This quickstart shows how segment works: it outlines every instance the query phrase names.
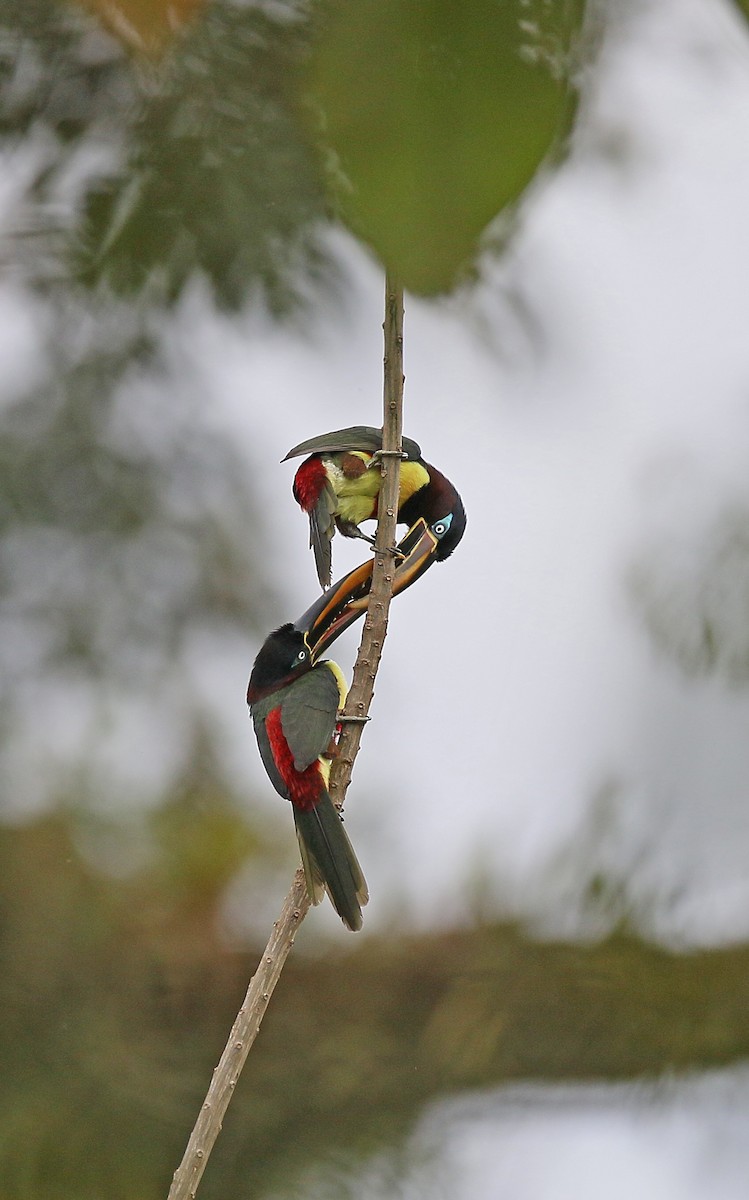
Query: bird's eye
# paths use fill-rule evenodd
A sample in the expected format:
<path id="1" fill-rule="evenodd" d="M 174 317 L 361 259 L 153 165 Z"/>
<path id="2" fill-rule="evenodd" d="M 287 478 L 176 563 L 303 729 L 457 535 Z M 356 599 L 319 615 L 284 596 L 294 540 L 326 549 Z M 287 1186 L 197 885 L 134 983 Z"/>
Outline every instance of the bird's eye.
<path id="1" fill-rule="evenodd" d="M 307 655 L 307 649 L 303 649 L 298 652 L 296 657 L 297 661 L 302 661 L 306 659 Z"/>
<path id="2" fill-rule="evenodd" d="M 432 531 L 436 537 L 440 538 L 447 532 L 451 525 L 452 521 L 452 515 L 450 512 L 446 517 L 438 521 L 431 526 Z"/>

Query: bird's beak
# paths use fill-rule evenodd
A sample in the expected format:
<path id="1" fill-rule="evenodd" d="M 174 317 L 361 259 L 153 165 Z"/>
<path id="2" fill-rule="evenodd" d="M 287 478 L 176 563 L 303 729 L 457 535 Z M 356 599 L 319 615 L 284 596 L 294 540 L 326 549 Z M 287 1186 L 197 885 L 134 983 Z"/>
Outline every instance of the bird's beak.
<path id="1" fill-rule="evenodd" d="M 295 628 L 305 634 L 312 659 L 317 659 L 343 631 L 366 612 L 372 579 L 374 559 L 370 559 L 346 575 L 323 594 L 295 623 Z M 394 561 L 393 597 L 405 590 L 425 572 L 433 561 L 439 542 L 422 517 L 418 519 L 398 545 L 399 556 Z"/>

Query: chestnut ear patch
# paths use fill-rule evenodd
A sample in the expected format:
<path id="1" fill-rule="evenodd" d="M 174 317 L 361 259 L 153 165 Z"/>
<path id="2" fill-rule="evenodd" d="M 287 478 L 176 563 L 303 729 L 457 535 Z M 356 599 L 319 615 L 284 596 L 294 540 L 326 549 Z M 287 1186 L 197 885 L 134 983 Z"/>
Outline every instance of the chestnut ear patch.
<path id="1" fill-rule="evenodd" d="M 355 479 L 361 477 L 367 471 L 367 465 L 359 455 L 349 453 L 342 455 L 341 464 L 341 468 L 344 475 L 347 479 Z"/>

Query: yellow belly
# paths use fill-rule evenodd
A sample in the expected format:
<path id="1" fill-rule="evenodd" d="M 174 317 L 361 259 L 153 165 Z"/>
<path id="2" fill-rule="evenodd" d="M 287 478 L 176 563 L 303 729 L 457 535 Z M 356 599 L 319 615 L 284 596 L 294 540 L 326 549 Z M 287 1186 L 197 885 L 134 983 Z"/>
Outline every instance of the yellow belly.
<path id="1" fill-rule="evenodd" d="M 333 675 L 337 683 L 339 696 L 339 710 L 342 710 L 345 704 L 348 692 L 348 687 L 342 670 L 338 664 L 332 660 L 324 660 L 327 667 Z"/>
<path id="2" fill-rule="evenodd" d="M 364 520 L 374 519 L 372 513 L 375 502 L 380 490 L 381 476 L 379 469 L 373 468 L 356 478 L 347 478 L 336 461 L 332 458 L 326 461 L 326 466 L 338 500 L 338 514 L 345 520 L 360 525 Z M 428 473 L 420 463 L 403 462 L 400 471 L 399 505 L 403 505 L 414 493 L 430 481 Z M 355 452 L 365 462 L 371 461 L 371 456 L 363 452 Z"/>
<path id="3" fill-rule="evenodd" d="M 429 475 L 424 466 L 416 462 L 405 462 L 401 464 L 399 491 L 399 506 L 403 505 L 414 493 L 429 483 Z"/>
<path id="4" fill-rule="evenodd" d="M 324 660 L 324 664 L 332 673 L 337 683 L 339 696 L 339 711 L 344 708 L 348 692 L 348 687 L 342 671 L 339 665 L 334 660 Z M 325 787 L 328 787 L 332 760 L 320 754 L 318 760 Z"/>

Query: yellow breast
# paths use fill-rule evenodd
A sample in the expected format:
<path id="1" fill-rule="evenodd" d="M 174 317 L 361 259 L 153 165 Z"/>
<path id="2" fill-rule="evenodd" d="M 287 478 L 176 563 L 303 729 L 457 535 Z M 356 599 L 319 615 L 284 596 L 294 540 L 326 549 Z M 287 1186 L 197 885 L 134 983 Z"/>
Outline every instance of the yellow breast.
<path id="1" fill-rule="evenodd" d="M 373 468 L 354 478 L 348 478 L 334 458 L 326 459 L 326 467 L 338 499 L 338 513 L 344 520 L 352 522 L 358 525 L 367 520 L 374 519 L 373 510 L 381 486 L 381 475 L 379 469 Z M 420 463 L 407 461 L 401 464 L 399 492 L 399 505 L 403 505 L 413 494 L 429 482 L 428 472 Z M 371 461 L 371 454 L 356 451 L 356 456 L 361 458 L 365 463 Z"/>
<path id="2" fill-rule="evenodd" d="M 326 469 L 338 500 L 338 514 L 345 520 L 358 525 L 371 517 L 373 505 L 378 494 L 381 478 L 379 470 L 366 470 L 359 476 L 349 477 L 345 474 L 340 464 L 343 455 L 325 457 Z M 350 452 L 351 456 L 360 458 L 367 465 L 371 460 L 371 456 L 365 452 Z"/>
<path id="3" fill-rule="evenodd" d="M 324 664 L 332 673 L 337 683 L 339 696 L 339 709 L 343 709 L 345 704 L 348 692 L 348 686 L 340 666 L 332 660 L 324 660 Z M 321 755 L 318 759 L 323 780 L 326 788 L 328 787 L 331 765 L 331 759 Z"/>
<path id="4" fill-rule="evenodd" d="M 325 665 L 332 673 L 337 683 L 339 695 L 339 709 L 343 708 L 345 704 L 348 692 L 348 686 L 344 675 L 339 665 L 332 660 L 324 660 Z"/>
<path id="5" fill-rule="evenodd" d="M 419 490 L 429 482 L 429 475 L 425 467 L 420 462 L 408 462 L 401 463 L 399 491 L 399 505 L 403 505 L 415 492 Z"/>

